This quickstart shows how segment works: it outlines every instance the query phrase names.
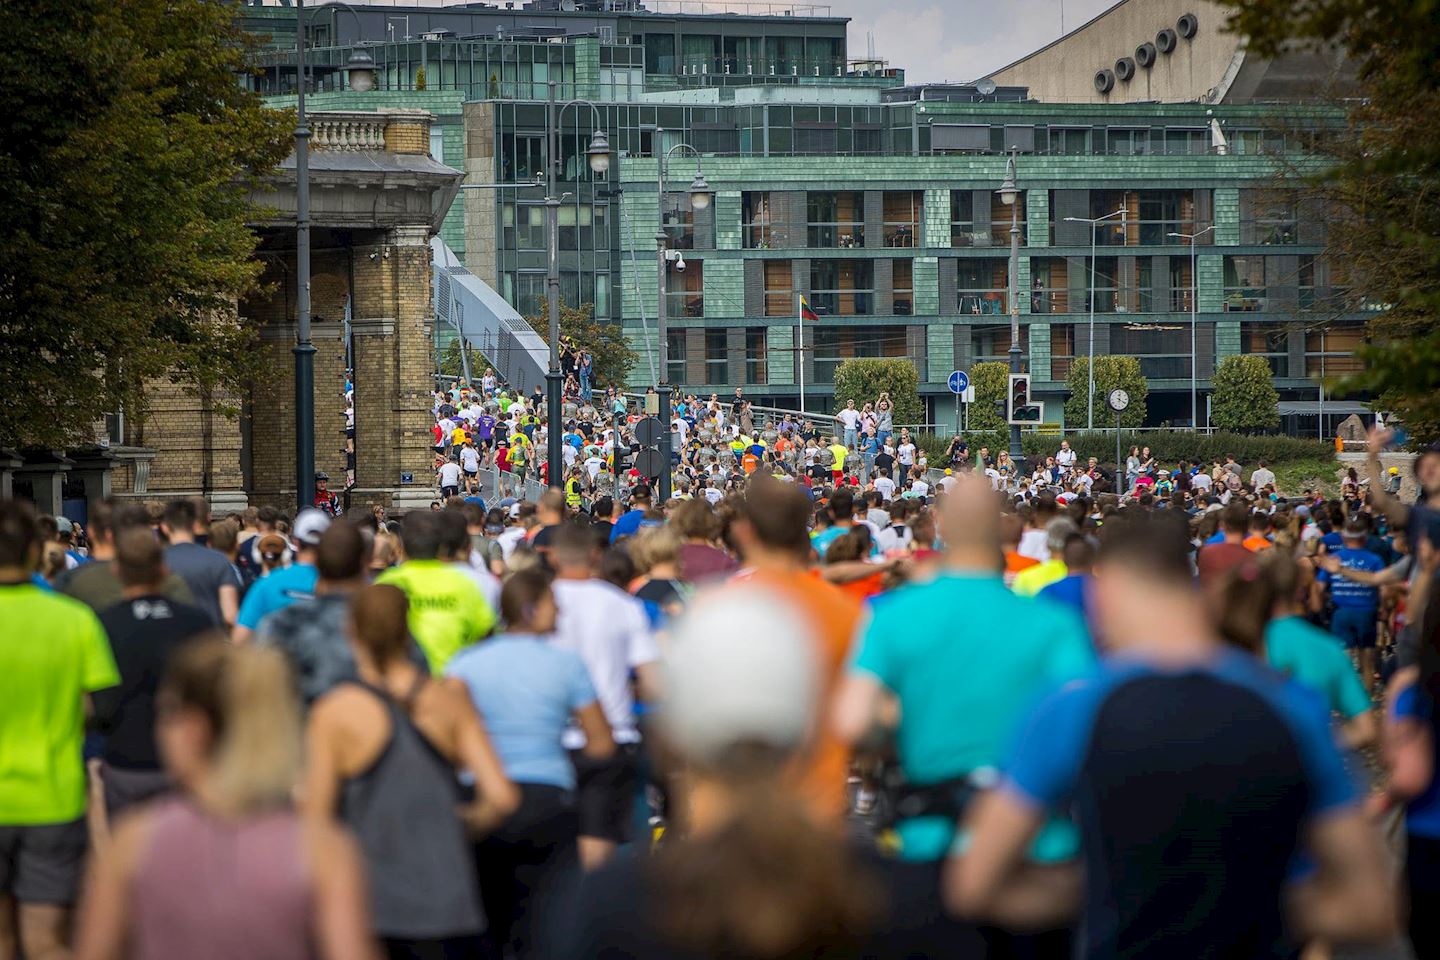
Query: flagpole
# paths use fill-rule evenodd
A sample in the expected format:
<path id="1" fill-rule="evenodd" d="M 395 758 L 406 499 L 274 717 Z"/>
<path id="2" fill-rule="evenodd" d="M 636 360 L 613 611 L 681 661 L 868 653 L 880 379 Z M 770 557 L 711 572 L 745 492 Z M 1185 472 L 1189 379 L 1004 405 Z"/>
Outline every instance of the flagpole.
<path id="1" fill-rule="evenodd" d="M 796 355 L 798 359 L 799 397 L 799 408 L 803 419 L 806 411 L 805 402 L 805 390 L 803 344 L 803 294 L 797 292 L 797 336 Z"/>

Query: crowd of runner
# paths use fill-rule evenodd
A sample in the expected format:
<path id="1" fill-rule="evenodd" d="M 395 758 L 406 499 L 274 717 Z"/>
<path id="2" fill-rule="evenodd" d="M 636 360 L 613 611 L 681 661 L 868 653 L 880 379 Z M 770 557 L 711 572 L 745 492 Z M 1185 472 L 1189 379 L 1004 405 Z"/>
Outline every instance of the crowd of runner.
<path id="1" fill-rule="evenodd" d="M 624 465 L 627 409 L 566 420 L 570 483 L 535 499 L 483 492 L 469 474 L 497 461 L 528 471 L 545 429 L 536 404 L 483 380 L 474 395 L 436 397 L 442 500 L 394 520 L 382 510 L 257 510 L 216 518 L 203 500 L 94 503 L 85 527 L 0 500 L 0 957 L 631 957 L 1290 957 L 1336 944 L 1410 939 L 1418 958 L 1440 955 L 1440 805 L 1435 698 L 1440 695 L 1440 605 L 1426 602 L 1440 559 L 1440 447 L 1415 460 L 1420 503 L 1398 502 L 1377 461 L 1335 500 L 1281 495 L 1264 463 L 1162 466 L 1137 449 L 1121 478 L 1078 462 L 1068 443 L 1026 475 L 958 442 L 937 480 L 905 431 L 881 439 L 863 402 L 828 435 L 800 422 L 756 430 L 744 401 L 683 399 L 674 497 L 666 503 Z M 871 439 L 878 445 L 863 474 L 848 462 Z M 587 373 L 580 403 L 608 402 Z"/>

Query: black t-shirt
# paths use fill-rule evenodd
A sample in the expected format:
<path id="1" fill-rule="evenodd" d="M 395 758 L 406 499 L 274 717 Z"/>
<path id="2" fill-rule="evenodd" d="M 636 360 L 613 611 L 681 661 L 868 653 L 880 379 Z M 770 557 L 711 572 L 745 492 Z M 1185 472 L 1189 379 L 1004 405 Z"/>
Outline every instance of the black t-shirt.
<path id="1" fill-rule="evenodd" d="M 874 458 L 874 465 L 876 469 L 892 470 L 895 463 L 895 457 L 889 453 L 881 452 Z"/>
<path id="2" fill-rule="evenodd" d="M 109 638 L 121 684 L 93 694 L 96 729 L 106 737 L 102 758 L 111 765 L 128 769 L 157 770 L 160 763 L 154 740 L 156 691 L 171 654 L 178 648 L 213 627 L 212 619 L 200 608 L 177 603 L 157 594 L 122 601 L 102 611 L 100 618 Z"/>

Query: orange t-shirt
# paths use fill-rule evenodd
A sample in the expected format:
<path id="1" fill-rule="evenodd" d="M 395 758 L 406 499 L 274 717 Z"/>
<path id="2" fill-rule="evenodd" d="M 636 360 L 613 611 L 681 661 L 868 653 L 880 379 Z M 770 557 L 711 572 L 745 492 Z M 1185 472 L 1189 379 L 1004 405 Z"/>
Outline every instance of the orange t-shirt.
<path id="1" fill-rule="evenodd" d="M 1259 552 L 1273 548 L 1274 544 L 1265 537 L 1260 535 L 1252 535 L 1243 540 L 1243 546 L 1253 552 Z"/>
<path id="2" fill-rule="evenodd" d="M 812 812 L 827 820 L 840 820 L 846 809 L 845 785 L 849 766 L 849 751 L 830 729 L 829 717 L 833 698 L 845 666 L 862 611 L 861 602 L 840 588 L 821 579 L 816 571 L 789 572 L 743 571 L 733 582 L 752 582 L 775 587 L 784 598 L 796 604 L 806 621 L 814 625 L 820 645 L 820 662 L 824 671 L 814 744 L 797 772 L 800 790 Z"/>

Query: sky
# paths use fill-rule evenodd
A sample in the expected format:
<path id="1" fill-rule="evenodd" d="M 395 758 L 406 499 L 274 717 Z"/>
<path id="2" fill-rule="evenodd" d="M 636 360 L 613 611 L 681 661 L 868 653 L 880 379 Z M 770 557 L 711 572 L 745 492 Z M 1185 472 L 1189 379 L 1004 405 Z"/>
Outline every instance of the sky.
<path id="1" fill-rule="evenodd" d="M 867 56 L 868 38 L 873 33 L 875 56 L 907 71 L 907 82 L 972 81 L 1060 37 L 1062 6 L 1065 30 L 1072 30 L 1114 4 L 1117 0 L 816 0 L 830 5 L 833 16 L 849 16 L 849 55 L 852 60 Z"/>

